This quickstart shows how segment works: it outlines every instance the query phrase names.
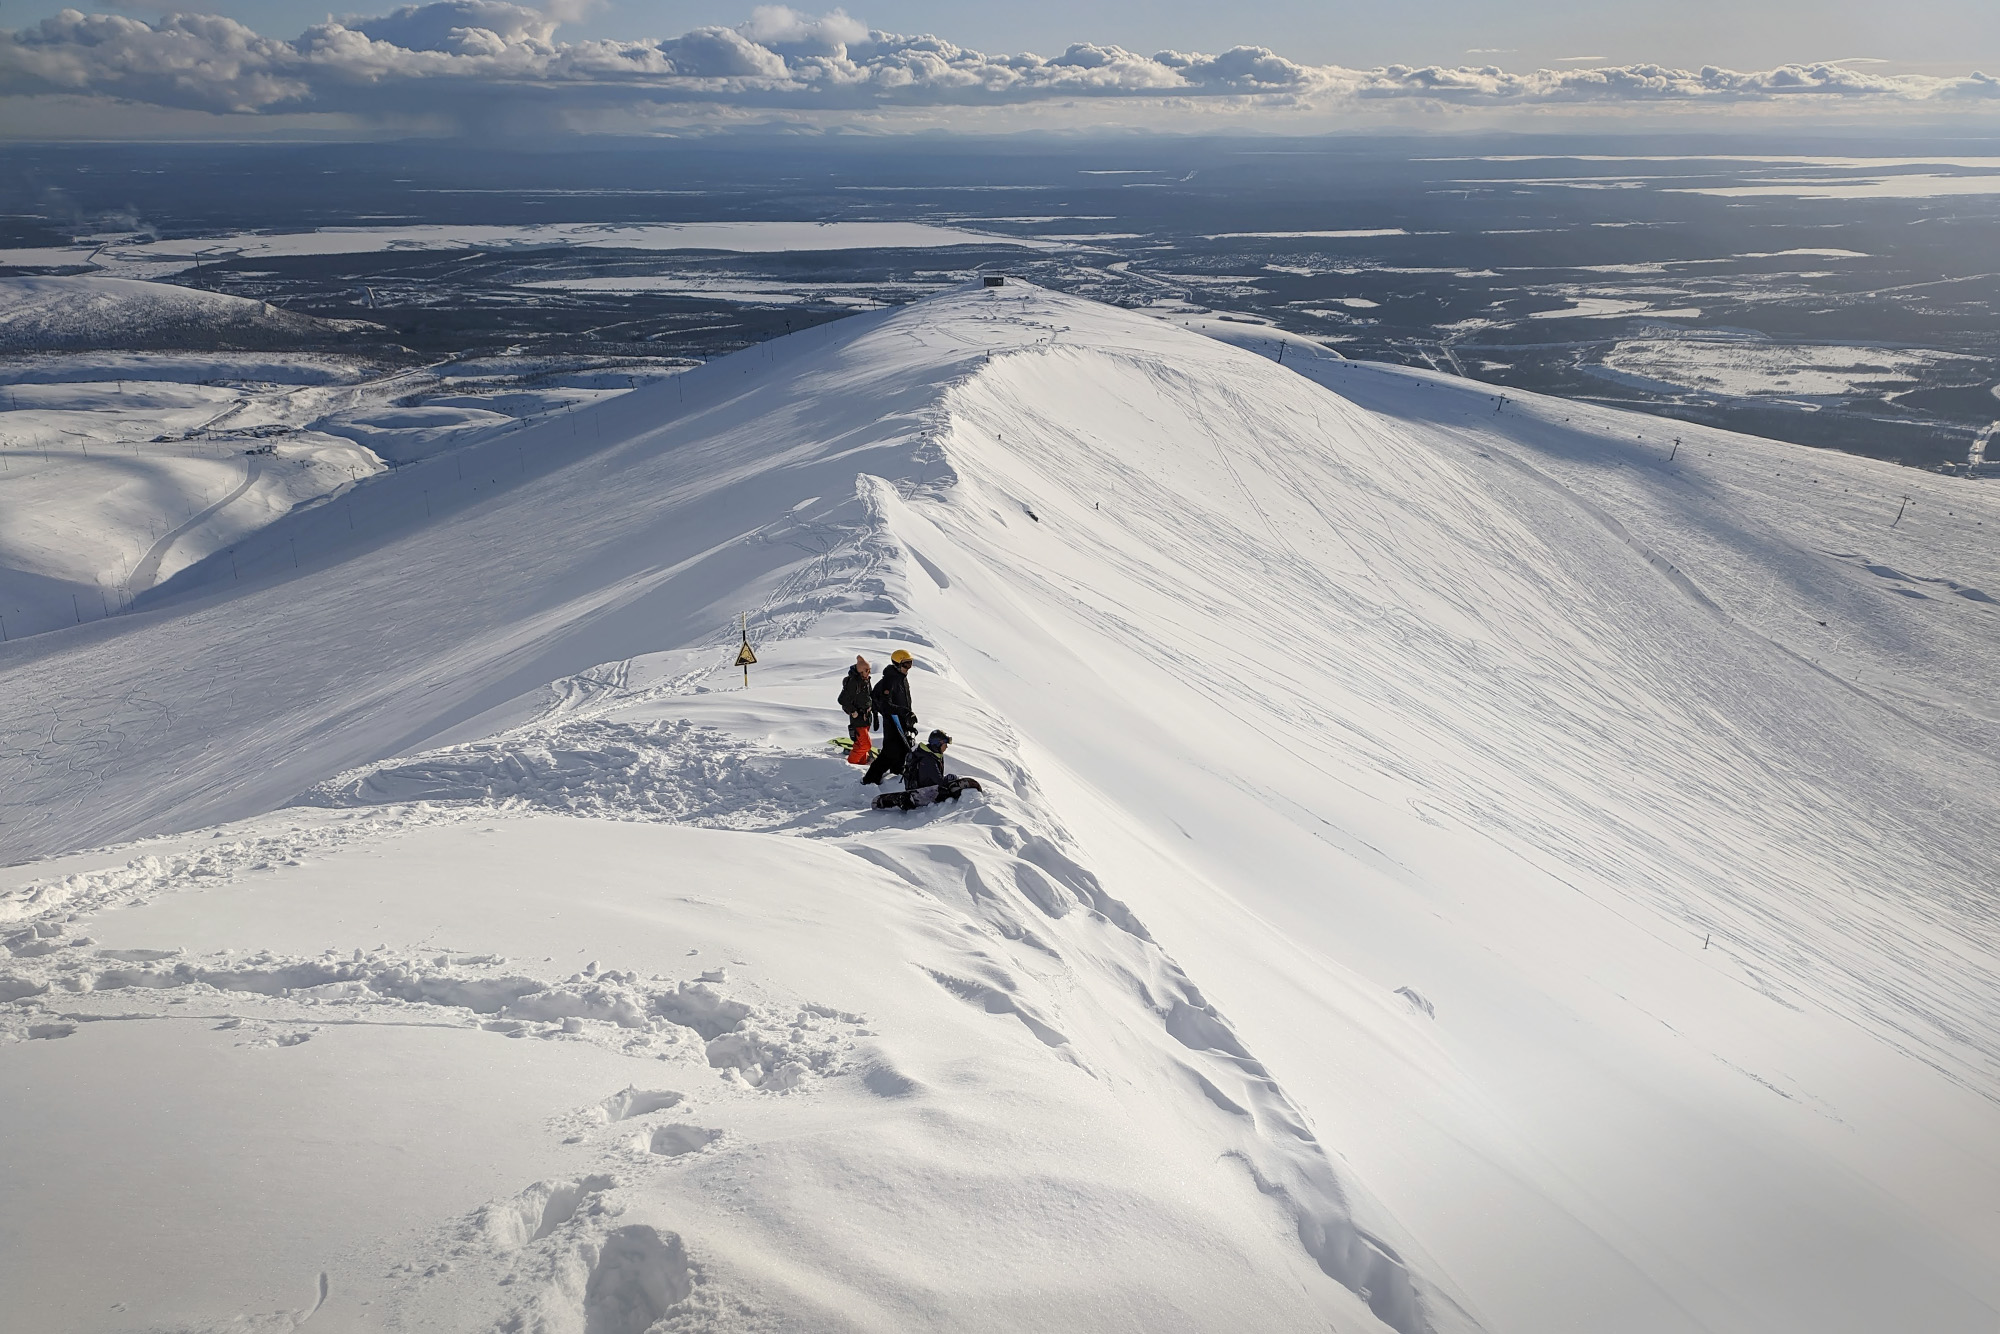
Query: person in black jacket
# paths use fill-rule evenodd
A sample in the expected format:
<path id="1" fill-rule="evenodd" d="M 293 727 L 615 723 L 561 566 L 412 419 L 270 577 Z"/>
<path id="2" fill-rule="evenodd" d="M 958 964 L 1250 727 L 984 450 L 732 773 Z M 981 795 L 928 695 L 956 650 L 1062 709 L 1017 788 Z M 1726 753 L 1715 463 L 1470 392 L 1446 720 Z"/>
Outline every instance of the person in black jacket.
<path id="1" fill-rule="evenodd" d="M 865 785 L 879 784 L 885 775 L 901 772 L 910 751 L 917 717 L 913 709 L 907 676 L 915 660 L 907 650 L 898 649 L 891 656 L 890 665 L 873 688 L 872 703 L 883 731 L 882 743 L 861 781 Z"/>
<path id="2" fill-rule="evenodd" d="M 946 774 L 944 767 L 943 753 L 953 739 L 940 729 L 930 733 L 926 742 L 910 753 L 903 774 L 906 791 L 899 793 L 883 793 L 875 799 L 874 806 L 879 809 L 913 810 L 947 799 L 955 801 L 967 790 L 983 791 L 977 780 Z"/>
<path id="3" fill-rule="evenodd" d="M 871 692 L 871 667 L 865 657 L 858 656 L 842 681 L 838 702 L 848 718 L 850 741 L 858 744 L 861 731 L 873 727 L 873 708 Z"/>

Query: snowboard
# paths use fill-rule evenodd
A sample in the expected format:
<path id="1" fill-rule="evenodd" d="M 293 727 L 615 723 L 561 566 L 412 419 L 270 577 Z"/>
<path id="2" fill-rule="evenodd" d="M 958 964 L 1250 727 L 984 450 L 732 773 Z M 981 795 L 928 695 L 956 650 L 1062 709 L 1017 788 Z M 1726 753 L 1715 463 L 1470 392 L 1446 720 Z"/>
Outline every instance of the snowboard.
<path id="1" fill-rule="evenodd" d="M 922 808 L 912 806 L 910 792 L 886 792 L 878 795 L 872 803 L 873 809 L 882 810 L 894 809 L 905 811 Z M 969 778 L 958 778 L 955 790 L 948 795 L 942 795 L 929 805 L 936 805 L 946 801 L 956 802 L 963 793 L 969 791 L 983 792 L 983 788 L 977 780 Z"/>

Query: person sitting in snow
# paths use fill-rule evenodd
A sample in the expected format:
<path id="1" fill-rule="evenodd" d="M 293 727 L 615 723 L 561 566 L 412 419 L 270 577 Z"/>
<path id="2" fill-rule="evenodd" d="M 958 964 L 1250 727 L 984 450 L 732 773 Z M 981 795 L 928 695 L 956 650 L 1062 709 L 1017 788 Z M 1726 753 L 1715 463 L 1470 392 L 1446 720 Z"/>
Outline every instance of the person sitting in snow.
<path id="1" fill-rule="evenodd" d="M 861 780 L 864 785 L 879 784 L 886 775 L 901 772 L 910 752 L 917 717 L 913 709 L 908 679 L 914 660 L 908 650 L 898 649 L 891 656 L 891 663 L 873 689 L 872 702 L 883 732 L 882 744 Z"/>
<path id="2" fill-rule="evenodd" d="M 941 730 L 933 730 L 925 743 L 910 753 L 903 774 L 905 791 L 898 793 L 883 793 L 875 799 L 874 808 L 910 810 L 930 805 L 946 799 L 956 801 L 965 790 L 983 791 L 977 780 L 946 774 L 944 766 L 943 753 L 953 739 Z"/>

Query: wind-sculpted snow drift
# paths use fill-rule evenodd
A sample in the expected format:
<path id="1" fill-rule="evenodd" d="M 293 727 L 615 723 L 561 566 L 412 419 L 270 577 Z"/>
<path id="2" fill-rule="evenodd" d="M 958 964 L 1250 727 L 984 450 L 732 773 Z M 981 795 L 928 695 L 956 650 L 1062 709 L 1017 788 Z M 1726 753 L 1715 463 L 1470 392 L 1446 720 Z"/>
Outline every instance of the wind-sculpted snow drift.
<path id="1" fill-rule="evenodd" d="M 20 864 L 0 874 L 0 1120 L 32 1149 L 1 1166 L 0 1311 L 34 1328 L 409 1327 L 534 1330 L 827 1329 L 1859 1330 L 1984 1327 L 2000 1302 L 1986 1202 L 2000 1178 L 1994 916 L 1993 607 L 1886 586 L 1993 588 L 2000 507 L 1972 486 L 1918 498 L 1924 523 L 1887 526 L 1883 466 L 1562 404 L 1497 400 L 1469 383 L 1297 354 L 1284 367 L 1171 325 L 1010 284 L 820 327 L 563 419 L 397 469 L 174 576 L 117 625 L 46 634 L 0 655 L 0 837 Z M 910 646 L 918 708 L 986 796 L 911 817 L 871 812 L 828 739 L 844 662 Z M 730 666 L 741 609 L 759 648 L 748 691 Z"/>

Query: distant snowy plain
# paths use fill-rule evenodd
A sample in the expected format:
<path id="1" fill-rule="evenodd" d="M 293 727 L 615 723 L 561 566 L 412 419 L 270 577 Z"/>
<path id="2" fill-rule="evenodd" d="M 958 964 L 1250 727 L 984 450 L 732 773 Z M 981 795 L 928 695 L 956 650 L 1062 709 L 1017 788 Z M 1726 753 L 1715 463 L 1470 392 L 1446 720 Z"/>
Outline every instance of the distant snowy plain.
<path id="1" fill-rule="evenodd" d="M 753 253 L 890 248 L 919 250 L 981 244 L 1033 250 L 1061 249 L 1057 242 L 919 222 L 885 221 L 727 221 L 700 223 L 584 223 L 474 226 L 426 224 L 391 226 L 324 227 L 293 233 L 252 233 L 165 240 L 136 235 L 59 247 L 0 249 L 0 266 L 99 265 L 132 278 L 154 278 L 183 273 L 203 262 L 309 255 L 359 254 L 386 251 L 544 250 L 562 248 Z"/>
<path id="2" fill-rule="evenodd" d="M 504 1329 L 616 1334 L 695 1329 L 1986 1330 L 2000 1316 L 2000 951 L 1992 850 L 2000 844 L 2000 501 L 1987 485 L 1339 357 L 1253 323 L 1142 317 L 1015 283 L 853 317 L 423 456 L 283 516 L 133 592 L 130 613 L 0 646 L 0 1127 L 0 1316 L 28 1329 Z M 918 711 L 987 794 L 913 817 L 872 813 L 832 746 L 838 672 L 910 647 Z M 748 689 L 733 666 L 739 611 L 758 647 Z"/>
<path id="3" fill-rule="evenodd" d="M 324 344 L 349 324 L 301 317 L 256 301 L 161 283 L 92 276 L 0 279 L 0 642 L 124 613 L 137 597 L 198 561 L 215 556 L 295 509 L 327 503 L 382 471 L 652 383 L 692 363 L 676 359 L 533 355 L 448 357 L 414 365 L 351 352 L 282 350 L 287 343 Z M 180 340 L 230 351 L 160 351 Z"/>

